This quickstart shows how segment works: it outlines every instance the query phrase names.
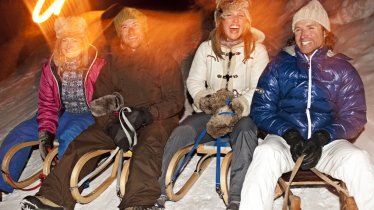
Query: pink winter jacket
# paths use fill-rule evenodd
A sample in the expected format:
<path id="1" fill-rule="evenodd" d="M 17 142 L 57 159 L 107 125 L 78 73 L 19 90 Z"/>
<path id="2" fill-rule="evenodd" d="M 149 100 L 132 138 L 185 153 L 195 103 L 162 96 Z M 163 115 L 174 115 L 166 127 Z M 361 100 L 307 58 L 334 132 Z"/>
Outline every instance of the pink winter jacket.
<path id="1" fill-rule="evenodd" d="M 42 67 L 42 72 L 40 80 L 39 92 L 38 99 L 38 112 L 37 117 L 38 127 L 38 131 L 47 131 L 55 135 L 58 124 L 58 117 L 60 113 L 62 106 L 60 91 L 61 85 L 61 79 L 57 73 L 57 68 L 53 62 L 52 55 L 48 62 L 45 63 Z M 88 106 L 90 106 L 91 101 L 94 90 L 94 86 L 101 69 L 106 64 L 105 60 L 97 57 L 97 50 L 94 46 L 90 46 L 90 51 L 92 52 L 90 57 L 92 58 L 88 71 L 84 73 L 84 90 Z"/>

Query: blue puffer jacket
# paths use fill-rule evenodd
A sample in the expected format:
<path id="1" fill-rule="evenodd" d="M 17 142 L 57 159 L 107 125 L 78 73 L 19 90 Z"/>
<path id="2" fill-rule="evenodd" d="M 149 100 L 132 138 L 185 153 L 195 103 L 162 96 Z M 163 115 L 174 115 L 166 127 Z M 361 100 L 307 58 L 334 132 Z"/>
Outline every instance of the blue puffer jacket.
<path id="1" fill-rule="evenodd" d="M 266 68 L 261 76 L 255 93 L 253 99 L 251 109 L 251 117 L 260 129 L 270 134 L 275 134 L 281 136 L 289 129 L 294 128 L 298 130 L 305 139 L 309 139 L 312 134 L 318 130 L 322 129 L 328 131 L 332 140 L 341 139 L 345 139 L 349 140 L 355 138 L 362 130 L 366 122 L 366 109 L 364 87 L 361 79 L 358 73 L 352 65 L 347 61 L 349 58 L 341 54 L 332 55 L 332 52 L 325 48 L 317 49 L 310 59 L 295 46 L 295 55 L 282 51 Z"/>

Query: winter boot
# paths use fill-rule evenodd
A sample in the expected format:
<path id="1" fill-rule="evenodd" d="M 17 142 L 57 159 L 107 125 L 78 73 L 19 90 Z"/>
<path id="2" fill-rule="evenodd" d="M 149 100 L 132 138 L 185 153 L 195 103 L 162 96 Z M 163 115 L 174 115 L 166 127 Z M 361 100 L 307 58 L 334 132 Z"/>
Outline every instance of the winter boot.
<path id="1" fill-rule="evenodd" d="M 227 210 L 239 210 L 239 208 L 240 202 L 238 201 L 230 201 L 226 209 Z"/>
<path id="2" fill-rule="evenodd" d="M 152 208 L 152 210 L 164 210 L 165 208 L 165 202 L 169 200 L 167 196 L 165 195 L 161 195 L 156 201 L 156 202 Z"/>
<path id="3" fill-rule="evenodd" d="M 123 209 L 119 209 L 122 210 L 152 210 L 152 207 L 142 206 L 135 206 L 131 207 L 127 207 Z"/>
<path id="4" fill-rule="evenodd" d="M 20 202 L 21 206 L 21 210 L 41 210 L 39 209 L 48 210 L 63 210 L 65 209 L 61 206 L 59 206 L 51 201 L 42 196 L 27 196 Z"/>

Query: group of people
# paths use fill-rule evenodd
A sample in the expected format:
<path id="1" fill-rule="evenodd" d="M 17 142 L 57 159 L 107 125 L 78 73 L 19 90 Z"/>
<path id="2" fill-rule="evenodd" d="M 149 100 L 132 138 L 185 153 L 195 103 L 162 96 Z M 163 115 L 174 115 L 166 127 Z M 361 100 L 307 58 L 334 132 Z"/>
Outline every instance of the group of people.
<path id="1" fill-rule="evenodd" d="M 359 209 L 374 209 L 374 168 L 367 153 L 350 142 L 362 131 L 366 122 L 366 109 L 364 87 L 357 70 L 349 63 L 346 55 L 333 53 L 333 37 L 327 13 L 318 0 L 312 0 L 293 15 L 292 26 L 295 44 L 286 47 L 270 61 L 263 43 L 265 34 L 252 26 L 251 5 L 250 0 L 219 0 L 214 13 L 215 28 L 211 31 L 209 40 L 202 43 L 197 50 L 186 83 L 188 91 L 193 99 L 194 113 L 179 123 L 185 100 L 184 85 L 178 63 L 149 42 L 147 17 L 137 9 L 124 7 L 113 20 L 118 37 L 111 45 L 111 57 L 105 59 L 97 58 L 97 50 L 87 41 L 87 25 L 82 17 L 61 17 L 55 21 L 56 45 L 50 60 L 43 66 L 40 82 L 38 111 L 35 117 L 20 124 L 9 133 L 0 148 L 0 162 L 8 150 L 17 143 L 39 139 L 42 158 L 52 149 L 55 138 L 59 143 L 59 162 L 45 179 L 38 193 L 34 196 L 27 196 L 21 202 L 21 209 L 74 209 L 76 202 L 70 193 L 69 184 L 72 169 L 79 158 L 88 152 L 101 149 L 114 149 L 118 146 L 125 151 L 131 150 L 132 154 L 125 194 L 117 208 L 126 210 L 165 209 L 165 203 L 168 199 L 165 192 L 165 175 L 172 157 L 180 148 L 193 144 L 204 129 L 208 132 L 201 138 L 201 143 L 212 141 L 227 134 L 233 153 L 231 166 L 228 210 L 272 209 L 275 185 L 282 174 L 291 170 L 300 156 L 304 156 L 300 169 L 305 170 L 313 168 L 345 182 L 349 192 L 355 199 Z M 25 148 L 15 156 L 10 168 L 12 178 L 17 181 L 26 163 L 31 148 Z M 96 167 L 99 157 L 89 161 L 82 172 L 82 176 L 87 175 Z M 0 191 L 12 192 L 12 188 L 0 178 Z M 258 143 L 258 131 L 268 134 L 263 141 Z M 130 122 L 125 127 L 123 121 Z"/>

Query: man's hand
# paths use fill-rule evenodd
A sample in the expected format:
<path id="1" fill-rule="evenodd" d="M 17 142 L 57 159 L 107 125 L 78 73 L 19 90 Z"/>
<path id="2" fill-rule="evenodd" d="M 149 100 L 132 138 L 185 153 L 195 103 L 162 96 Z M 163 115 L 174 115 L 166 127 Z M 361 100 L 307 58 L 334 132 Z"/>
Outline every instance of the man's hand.
<path id="1" fill-rule="evenodd" d="M 53 146 L 53 142 L 55 138 L 55 135 L 47 131 L 42 131 L 40 132 L 39 133 L 39 148 L 40 154 L 43 160 L 44 160 L 48 153 L 52 150 Z"/>
<path id="2" fill-rule="evenodd" d="M 290 151 L 292 156 L 292 160 L 293 159 L 295 163 L 297 159 L 302 155 L 305 142 L 305 140 L 304 139 L 296 129 L 290 129 L 286 131 L 282 137 L 283 137 L 290 146 Z"/>
<path id="3" fill-rule="evenodd" d="M 323 130 L 319 131 L 315 132 L 312 136 L 305 144 L 302 153 L 306 155 L 305 156 L 301 166 L 302 171 L 303 170 L 307 170 L 316 166 L 322 154 L 322 150 L 323 146 L 327 144 L 330 140 L 330 138 L 329 133 Z"/>
<path id="4" fill-rule="evenodd" d="M 131 147 L 135 146 L 135 142 L 131 141 L 134 139 L 134 135 L 136 135 L 136 133 L 134 133 L 129 130 L 129 133 L 131 137 L 131 139 L 128 138 L 123 130 L 119 121 L 118 121 L 114 123 L 107 127 L 106 132 L 112 139 L 114 141 L 115 145 L 119 147 L 124 151 L 128 151 Z"/>
<path id="5" fill-rule="evenodd" d="M 130 108 L 131 110 L 131 112 L 125 112 L 126 117 L 134 128 L 136 130 L 149 124 L 153 122 L 153 117 L 149 110 L 146 108 L 140 107 L 142 108 Z"/>

